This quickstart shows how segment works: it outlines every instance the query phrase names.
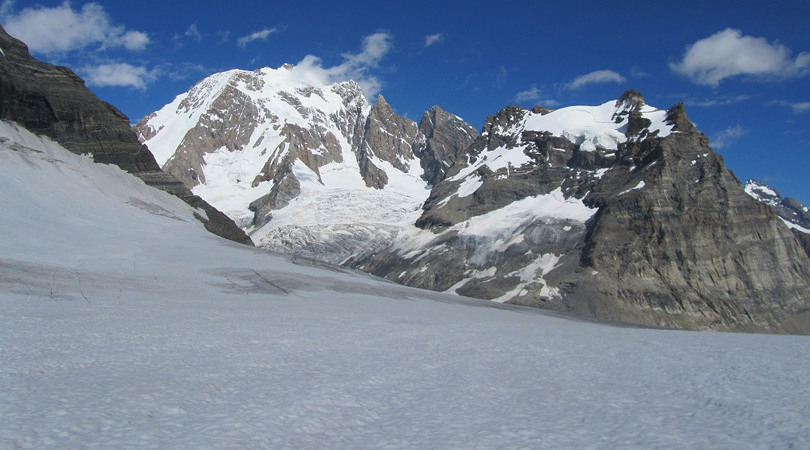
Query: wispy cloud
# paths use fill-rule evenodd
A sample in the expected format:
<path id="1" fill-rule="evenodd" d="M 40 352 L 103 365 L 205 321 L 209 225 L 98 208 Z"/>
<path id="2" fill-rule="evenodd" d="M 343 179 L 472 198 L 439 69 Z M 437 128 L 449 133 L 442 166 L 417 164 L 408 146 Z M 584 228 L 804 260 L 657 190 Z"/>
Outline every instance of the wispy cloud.
<path id="1" fill-rule="evenodd" d="M 177 49 L 183 48 L 185 40 L 192 40 L 196 42 L 201 42 L 203 38 L 202 34 L 200 32 L 196 23 L 192 23 L 183 34 L 176 34 L 171 38 Z"/>
<path id="2" fill-rule="evenodd" d="M 623 83 L 627 81 L 625 78 L 616 72 L 611 70 L 600 70 L 579 76 L 563 87 L 569 90 L 576 90 L 590 84 L 613 83 Z"/>
<path id="3" fill-rule="evenodd" d="M 147 34 L 139 31 L 129 30 L 122 26 L 114 25 L 103 7 L 96 3 L 87 3 L 79 10 L 74 10 L 69 1 L 51 8 L 40 6 L 26 8 L 18 12 L 13 12 L 13 2 L 6 2 L 0 12 L 6 32 L 27 43 L 31 52 L 52 55 L 87 49 L 93 47 L 100 49 L 122 47 L 132 51 L 144 50 L 151 41 Z"/>
<path id="4" fill-rule="evenodd" d="M 324 67 L 321 59 L 313 55 L 308 55 L 291 69 L 295 73 L 296 78 L 313 83 L 328 84 L 342 81 L 353 80 L 359 84 L 367 97 L 373 97 L 382 90 L 383 82 L 371 72 L 378 67 L 380 62 L 390 51 L 393 47 L 393 36 L 386 32 L 377 32 L 363 38 L 361 50 L 359 53 L 343 53 L 343 63 L 330 67 Z"/>
<path id="5" fill-rule="evenodd" d="M 158 75 L 158 69 L 149 70 L 143 66 L 135 66 L 125 63 L 115 63 L 111 64 L 104 64 L 96 66 L 85 66 L 80 70 L 88 85 L 102 87 L 131 87 L 142 91 L 146 89 L 148 84 L 156 80 Z"/>
<path id="6" fill-rule="evenodd" d="M 507 69 L 501 65 L 494 70 L 494 74 L 493 87 L 500 87 L 504 85 L 508 81 L 509 75 Z"/>
<path id="7" fill-rule="evenodd" d="M 198 27 L 196 23 L 192 23 L 185 32 L 184 35 L 186 37 L 196 41 L 199 42 L 202 40 L 202 34 L 199 32 Z"/>
<path id="8" fill-rule="evenodd" d="M 810 53 L 802 52 L 794 58 L 791 57 L 791 50 L 778 43 L 771 44 L 763 37 L 744 36 L 740 30 L 729 28 L 688 46 L 684 55 L 680 61 L 670 63 L 670 68 L 674 71 L 688 77 L 697 84 L 717 86 L 725 79 L 737 76 L 746 76 L 762 78 L 782 79 L 807 75 L 810 70 Z"/>
<path id="9" fill-rule="evenodd" d="M 519 92 L 515 97 L 515 101 L 519 103 L 533 102 L 539 100 L 541 97 L 541 90 L 534 83 L 529 90 Z"/>
<path id="10" fill-rule="evenodd" d="M 804 113 L 808 111 L 810 111 L 810 102 L 796 102 L 798 103 L 793 103 L 791 106 L 796 113 Z"/>
<path id="11" fill-rule="evenodd" d="M 542 103 L 543 106 L 551 108 L 559 106 L 559 102 L 547 98 L 539 102 L 544 96 L 543 89 L 539 88 L 536 84 L 533 84 L 530 89 L 519 92 L 513 100 L 519 104 L 525 104 L 530 103 L 535 104 Z"/>
<path id="12" fill-rule="evenodd" d="M 444 42 L 445 37 L 445 33 L 437 33 L 435 34 L 429 35 L 425 37 L 425 40 L 424 47 L 429 47 L 435 44 L 438 44 Z"/>
<path id="13" fill-rule="evenodd" d="M 777 100 L 769 103 L 775 105 L 784 106 L 792 109 L 794 113 L 798 114 L 805 113 L 810 111 L 810 102 L 801 102 L 782 100 Z"/>
<path id="14" fill-rule="evenodd" d="M 684 102 L 690 106 L 699 107 L 709 107 L 724 106 L 734 104 L 745 101 L 750 100 L 752 96 L 746 95 L 737 95 L 739 96 L 721 97 L 698 100 L 687 100 Z"/>
<path id="15" fill-rule="evenodd" d="M 645 78 L 649 76 L 649 74 L 643 71 L 640 68 L 633 66 L 630 71 L 630 77 L 638 79 Z"/>
<path id="16" fill-rule="evenodd" d="M 739 125 L 730 127 L 718 133 L 711 138 L 712 147 L 715 149 L 720 149 L 727 148 L 735 143 L 748 132 Z"/>
<path id="17" fill-rule="evenodd" d="M 278 28 L 267 28 L 242 37 L 237 40 L 238 46 L 244 47 L 248 44 L 254 41 L 261 40 L 265 40 L 272 34 L 278 32 Z"/>

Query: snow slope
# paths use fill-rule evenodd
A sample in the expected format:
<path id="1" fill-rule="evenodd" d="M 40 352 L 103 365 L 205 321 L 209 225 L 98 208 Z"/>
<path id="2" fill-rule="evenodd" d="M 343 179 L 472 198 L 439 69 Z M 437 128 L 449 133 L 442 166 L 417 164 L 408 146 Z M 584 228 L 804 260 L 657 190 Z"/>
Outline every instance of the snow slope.
<path id="1" fill-rule="evenodd" d="M 376 280 L 343 269 L 297 261 L 231 243 L 204 232 L 186 204 L 112 167 L 96 164 L 2 121 L 0 137 L 0 317 L 0 448 L 177 448 L 661 448 L 807 448 L 810 444 L 810 364 L 807 337 L 703 333 L 621 327 L 573 320 L 544 313 L 416 290 Z"/>

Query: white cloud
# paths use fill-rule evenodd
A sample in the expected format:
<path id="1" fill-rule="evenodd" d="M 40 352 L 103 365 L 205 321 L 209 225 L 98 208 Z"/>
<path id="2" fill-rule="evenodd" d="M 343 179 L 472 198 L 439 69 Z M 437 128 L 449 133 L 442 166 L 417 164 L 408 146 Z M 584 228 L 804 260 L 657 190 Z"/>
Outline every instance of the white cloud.
<path id="1" fill-rule="evenodd" d="M 341 64 L 331 67 L 324 67 L 321 59 L 313 55 L 308 55 L 291 69 L 295 74 L 296 78 L 315 84 L 329 84 L 342 81 L 353 80 L 359 84 L 367 97 L 372 98 L 382 90 L 383 82 L 369 72 L 378 67 L 380 61 L 393 47 L 391 34 L 379 32 L 363 38 L 362 49 L 360 53 L 344 53 L 342 56 L 344 60 Z"/>
<path id="2" fill-rule="evenodd" d="M 779 79 L 806 75 L 810 69 L 810 53 L 804 52 L 793 58 L 789 49 L 777 43 L 771 44 L 764 38 L 744 36 L 740 30 L 728 28 L 707 38 L 699 40 L 688 47 L 681 61 L 676 63 L 670 63 L 670 68 L 676 72 L 691 78 L 697 84 L 716 86 L 724 79 L 736 76 L 770 77 Z"/>
<path id="3" fill-rule="evenodd" d="M 739 125 L 730 127 L 716 134 L 711 141 L 713 149 L 721 149 L 726 148 L 732 145 L 748 132 Z"/>
<path id="4" fill-rule="evenodd" d="M 550 99 L 546 99 L 541 102 L 539 102 L 543 95 L 542 89 L 538 88 L 536 84 L 533 84 L 530 89 L 520 92 L 516 95 L 514 100 L 518 103 L 531 103 L 536 104 L 540 103 L 546 107 L 553 108 L 559 106 L 559 102 Z"/>
<path id="5" fill-rule="evenodd" d="M 148 71 L 144 66 L 135 66 L 125 63 L 116 63 L 94 66 L 86 66 L 80 70 L 88 85 L 102 87 L 131 87 L 140 90 L 146 90 L 147 85 L 152 82 L 157 78 L 157 70 Z"/>
<path id="6" fill-rule="evenodd" d="M 122 36 L 121 39 L 123 46 L 129 50 L 137 51 L 145 48 L 149 44 L 150 40 L 147 34 L 141 32 L 135 31 L 129 31 Z"/>
<path id="7" fill-rule="evenodd" d="M 425 39 L 424 47 L 429 47 L 435 44 L 441 43 L 443 42 L 445 37 L 444 33 L 437 33 L 435 34 L 426 36 Z"/>
<path id="8" fill-rule="evenodd" d="M 573 81 L 565 85 L 565 89 L 573 90 L 581 88 L 589 84 L 610 83 L 621 83 L 626 82 L 626 79 L 618 73 L 611 70 L 600 70 L 576 77 Z"/>
<path id="9" fill-rule="evenodd" d="M 100 49 L 122 47 L 134 51 L 143 50 L 150 42 L 149 35 L 138 31 L 128 31 L 122 26 L 113 25 L 104 8 L 96 3 L 87 3 L 79 10 L 74 10 L 67 0 L 59 6 L 51 8 L 39 6 L 24 9 L 18 13 L 13 12 L 9 2 L 2 9 L 2 19 L 7 32 L 26 43 L 33 53 L 56 54 L 85 49 L 96 45 Z"/>
<path id="10" fill-rule="evenodd" d="M 541 97 L 541 91 L 535 83 L 530 89 L 518 93 L 515 98 L 515 101 L 519 103 L 532 102 L 539 100 Z"/>
<path id="11" fill-rule="evenodd" d="M 238 45 L 244 48 L 247 44 L 257 40 L 266 40 L 270 34 L 276 33 L 278 31 L 277 28 L 267 28 L 260 31 L 255 32 L 249 35 L 242 37 L 237 40 Z"/>

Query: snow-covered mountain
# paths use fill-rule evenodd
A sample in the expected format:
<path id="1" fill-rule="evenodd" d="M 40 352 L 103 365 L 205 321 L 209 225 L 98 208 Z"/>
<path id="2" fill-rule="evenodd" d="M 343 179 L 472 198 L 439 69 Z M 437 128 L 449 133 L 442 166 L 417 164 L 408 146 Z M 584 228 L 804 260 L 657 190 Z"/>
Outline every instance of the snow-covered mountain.
<path id="1" fill-rule="evenodd" d="M 667 110 L 653 108 L 634 90 L 615 100 L 595 107 L 579 106 L 556 110 L 507 108 L 488 120 L 480 135 L 432 190 L 413 234 L 400 237 L 387 251 L 361 255 L 347 264 L 404 284 L 465 295 L 636 322 L 700 329 L 797 330 L 810 327 L 810 259 L 802 240 L 790 231 L 771 208 L 753 200 L 688 119 L 681 104 Z"/>
<path id="2" fill-rule="evenodd" d="M 474 128 L 459 118 L 434 106 L 419 124 L 396 114 L 381 95 L 372 106 L 354 81 L 325 85 L 306 77 L 290 64 L 276 69 L 266 68 L 251 72 L 235 70 L 210 76 L 157 112 L 145 118 L 135 127 L 142 140 L 152 149 L 160 166 L 182 179 L 195 192 L 229 215 L 250 233 L 254 242 L 262 247 L 339 263 L 361 248 L 376 248 L 390 241 L 404 225 L 413 223 L 428 195 L 430 183 L 441 177 L 456 155 L 478 136 Z"/>
<path id="3" fill-rule="evenodd" d="M 810 330 L 810 239 L 792 233 L 770 208 L 753 200 L 687 117 L 681 103 L 666 111 L 651 106 L 634 90 L 599 106 L 575 106 L 557 110 L 508 107 L 488 119 L 478 136 L 461 120 L 441 111 L 443 120 L 430 120 L 432 110 L 418 125 L 395 114 L 381 96 L 371 108 L 353 82 L 321 87 L 297 78 L 294 66 L 251 72 L 232 71 L 210 77 L 157 113 L 144 119 L 137 128 L 165 169 L 198 184 L 193 191 L 223 209 L 249 231 L 254 242 L 263 247 L 346 265 L 407 285 L 504 302 L 562 310 L 590 316 L 695 329 L 791 331 Z M 450 150 L 436 151 L 438 141 L 451 144 Z"/>
<path id="4" fill-rule="evenodd" d="M 804 234 L 810 234 L 810 209 L 791 197 L 784 197 L 775 189 L 762 182 L 757 180 L 750 179 L 745 184 L 744 188 L 746 193 L 758 200 L 772 207 L 780 217 L 790 228 L 798 231 Z"/>

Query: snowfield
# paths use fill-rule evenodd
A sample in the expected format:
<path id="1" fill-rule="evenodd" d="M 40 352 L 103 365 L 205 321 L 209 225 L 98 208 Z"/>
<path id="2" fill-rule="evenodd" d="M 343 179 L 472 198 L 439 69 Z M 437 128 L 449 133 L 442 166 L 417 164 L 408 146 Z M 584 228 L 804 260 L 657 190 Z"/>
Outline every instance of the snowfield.
<path id="1" fill-rule="evenodd" d="M 364 276 L 349 270 L 287 258 L 225 241 L 207 233 L 192 217 L 193 211 L 180 200 L 151 188 L 113 166 L 98 165 L 7 122 L 0 122 L 0 421 L 0 449 L 150 448 L 154 449 L 223 448 L 389 449 L 596 448 L 681 449 L 708 448 L 810 448 L 810 337 L 707 333 L 635 328 L 575 320 L 546 313 L 411 289 Z"/>

